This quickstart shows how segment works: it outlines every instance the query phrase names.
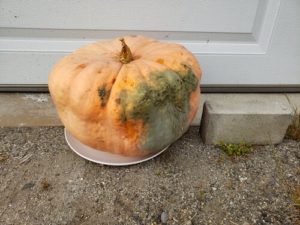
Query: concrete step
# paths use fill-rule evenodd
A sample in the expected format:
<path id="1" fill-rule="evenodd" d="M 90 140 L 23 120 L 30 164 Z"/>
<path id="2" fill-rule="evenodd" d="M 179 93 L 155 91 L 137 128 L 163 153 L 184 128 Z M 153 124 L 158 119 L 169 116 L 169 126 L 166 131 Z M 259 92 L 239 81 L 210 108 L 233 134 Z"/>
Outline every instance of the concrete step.
<path id="1" fill-rule="evenodd" d="M 285 95 L 275 94 L 239 94 L 231 95 L 219 95 L 216 99 L 206 101 L 204 107 L 200 131 L 203 141 L 208 144 L 217 144 L 221 142 L 232 143 L 239 143 L 244 142 L 252 144 L 276 144 L 281 142 L 285 135 L 286 131 L 292 120 L 293 114 L 293 110 L 290 103 Z"/>
<path id="2" fill-rule="evenodd" d="M 49 94 L 42 94 L 38 93 L 33 94 L 21 93 L 0 93 L 0 127 L 22 127 L 45 126 L 61 126 L 62 124 L 59 119 Z"/>
<path id="3" fill-rule="evenodd" d="M 287 127 L 291 122 L 292 114 L 300 112 L 300 94 L 202 94 L 198 112 L 192 124 L 194 126 L 199 126 L 202 120 L 201 135 L 204 141 L 208 144 L 215 144 L 221 141 L 229 143 L 234 143 L 243 141 L 258 144 L 272 144 L 280 142 L 283 138 Z M 49 94 L 31 93 L 0 93 L 0 127 L 45 126 L 62 126 L 55 109 Z"/>

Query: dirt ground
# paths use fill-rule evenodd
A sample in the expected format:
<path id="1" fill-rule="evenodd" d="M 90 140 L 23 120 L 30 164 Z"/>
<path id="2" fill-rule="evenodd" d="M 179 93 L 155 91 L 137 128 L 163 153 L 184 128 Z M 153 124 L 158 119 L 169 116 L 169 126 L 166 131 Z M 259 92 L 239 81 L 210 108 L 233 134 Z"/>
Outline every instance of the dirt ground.
<path id="1" fill-rule="evenodd" d="M 54 224 L 83 225 L 107 224 L 152 225 L 156 224 L 203 225 L 209 224 L 250 225 L 278 224 L 291 225 L 300 224 L 299 198 L 300 194 L 300 143 L 288 139 L 276 146 L 255 146 L 253 153 L 235 158 L 229 157 L 221 150 L 214 146 L 204 145 L 201 141 L 198 134 L 198 128 L 194 127 L 160 156 L 144 163 L 126 167 L 110 167 L 89 162 L 81 158 L 71 151 L 65 141 L 62 127 L 38 128 L 0 128 L 0 225 L 18 224 L 27 225 Z"/>

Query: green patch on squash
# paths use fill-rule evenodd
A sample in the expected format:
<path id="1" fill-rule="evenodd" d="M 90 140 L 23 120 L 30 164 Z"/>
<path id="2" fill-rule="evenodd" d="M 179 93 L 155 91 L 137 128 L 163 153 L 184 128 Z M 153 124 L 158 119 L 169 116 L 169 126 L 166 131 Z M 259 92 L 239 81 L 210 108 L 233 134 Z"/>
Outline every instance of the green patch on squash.
<path id="1" fill-rule="evenodd" d="M 101 106 L 101 107 L 105 107 L 109 98 L 110 92 L 110 90 L 107 90 L 105 86 L 101 87 L 98 90 L 98 94 L 100 98 Z"/>
<path id="2" fill-rule="evenodd" d="M 128 119 L 143 120 L 146 125 L 147 134 L 141 144 L 144 150 L 155 151 L 162 149 L 180 137 L 187 129 L 189 125 L 187 121 L 190 109 L 189 106 L 190 96 L 191 92 L 197 88 L 198 80 L 194 73 L 189 69 L 186 74 L 177 73 L 171 70 L 167 70 L 163 72 L 156 72 L 149 75 L 150 81 L 146 83 L 140 83 L 134 92 L 123 90 L 120 95 L 120 99 L 122 111 L 120 117 L 122 122 L 126 122 Z M 127 103 L 131 103 L 133 107 L 129 108 Z"/>

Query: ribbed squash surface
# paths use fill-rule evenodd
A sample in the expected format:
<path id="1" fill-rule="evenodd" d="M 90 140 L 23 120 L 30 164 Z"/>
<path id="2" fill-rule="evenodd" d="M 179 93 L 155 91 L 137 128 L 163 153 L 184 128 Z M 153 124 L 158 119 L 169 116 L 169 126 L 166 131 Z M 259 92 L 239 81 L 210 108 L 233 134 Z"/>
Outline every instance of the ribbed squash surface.
<path id="1" fill-rule="evenodd" d="M 142 156 L 159 151 L 179 138 L 187 130 L 195 115 L 198 108 L 200 93 L 199 82 L 201 75 L 201 69 L 195 57 L 182 46 L 174 43 L 167 43 L 139 36 L 128 36 L 123 37 L 133 56 L 128 62 L 121 59 L 126 53 L 120 51 L 124 45 L 119 38 L 109 41 L 99 42 L 85 46 L 65 57 L 56 64 L 49 77 L 49 89 L 59 115 L 67 130 L 83 143 L 97 149 L 127 156 Z"/>

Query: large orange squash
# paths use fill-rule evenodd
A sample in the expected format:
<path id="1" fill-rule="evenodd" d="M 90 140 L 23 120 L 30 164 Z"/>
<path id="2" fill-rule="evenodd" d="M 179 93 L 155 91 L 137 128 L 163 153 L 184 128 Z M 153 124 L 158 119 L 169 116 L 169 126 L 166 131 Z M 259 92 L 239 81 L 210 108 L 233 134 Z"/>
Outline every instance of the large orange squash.
<path id="1" fill-rule="evenodd" d="M 182 46 L 174 43 L 166 43 L 140 36 L 127 36 L 121 39 L 94 43 L 83 47 L 59 61 L 52 71 L 49 77 L 49 89 L 61 120 L 69 132 L 83 143 L 97 149 L 127 156 L 142 156 L 159 151 L 179 138 L 187 130 L 197 111 L 200 94 L 199 82 L 201 75 L 201 70 L 194 56 Z"/>

